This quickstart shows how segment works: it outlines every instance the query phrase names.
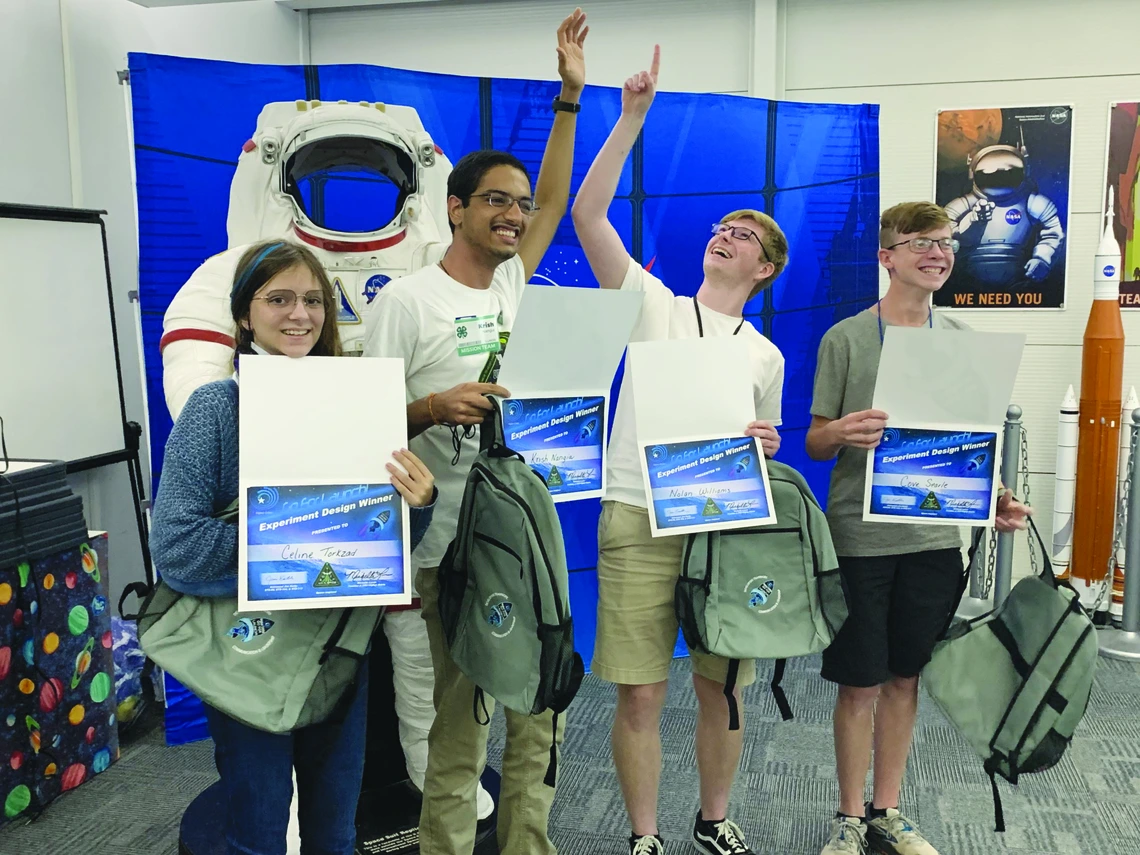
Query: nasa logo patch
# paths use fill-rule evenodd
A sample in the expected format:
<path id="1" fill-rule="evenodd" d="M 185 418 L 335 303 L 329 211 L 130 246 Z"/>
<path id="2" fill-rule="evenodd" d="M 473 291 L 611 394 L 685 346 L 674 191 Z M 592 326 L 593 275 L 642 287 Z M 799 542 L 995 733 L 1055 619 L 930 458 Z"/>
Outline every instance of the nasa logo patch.
<path id="1" fill-rule="evenodd" d="M 1110 264 L 1105 266 L 1103 270 L 1103 275 L 1108 278 L 1113 277 L 1116 272 L 1114 266 Z"/>
<path id="2" fill-rule="evenodd" d="M 1020 223 L 1022 219 L 1022 214 L 1020 210 L 1016 209 L 1012 209 L 1006 212 L 1005 217 L 1006 222 L 1011 225 L 1016 225 Z"/>
<path id="3" fill-rule="evenodd" d="M 1062 107 L 1055 107 L 1049 114 L 1050 121 L 1051 121 L 1055 124 L 1062 124 L 1067 121 L 1069 114 L 1068 108 Z"/>
<path id="4" fill-rule="evenodd" d="M 383 274 L 375 274 L 366 281 L 363 291 L 363 295 L 366 299 L 366 303 L 370 305 L 383 287 L 391 281 L 391 277 Z"/>

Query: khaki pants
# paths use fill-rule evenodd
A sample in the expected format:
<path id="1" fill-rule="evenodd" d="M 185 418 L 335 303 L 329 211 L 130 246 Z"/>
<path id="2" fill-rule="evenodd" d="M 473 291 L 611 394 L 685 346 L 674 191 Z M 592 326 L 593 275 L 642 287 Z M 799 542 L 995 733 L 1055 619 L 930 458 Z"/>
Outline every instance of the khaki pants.
<path id="1" fill-rule="evenodd" d="M 428 738 L 428 761 L 420 823 L 420 852 L 424 855 L 472 855 L 477 822 L 476 785 L 485 764 L 489 726 L 479 724 L 474 717 L 475 686 L 459 670 L 450 657 L 438 612 L 439 589 L 436 568 L 424 568 L 417 573 L 416 586 L 422 601 L 422 614 L 427 626 L 435 676 L 434 701 L 436 716 Z M 549 840 L 547 826 L 555 789 L 544 784 L 554 729 L 550 710 L 536 716 L 521 715 L 505 708 L 506 736 L 499 805 L 497 834 L 501 855 L 555 855 L 556 849 Z M 557 745 L 563 742 L 565 712 L 558 719 Z M 494 699 L 485 697 L 488 717 L 494 709 Z"/>

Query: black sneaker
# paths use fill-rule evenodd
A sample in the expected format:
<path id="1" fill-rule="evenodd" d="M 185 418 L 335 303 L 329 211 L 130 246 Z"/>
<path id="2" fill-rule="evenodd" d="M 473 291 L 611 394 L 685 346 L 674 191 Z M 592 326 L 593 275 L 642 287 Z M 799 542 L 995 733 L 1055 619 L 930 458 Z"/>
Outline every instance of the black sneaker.
<path id="1" fill-rule="evenodd" d="M 757 855 L 745 843 L 744 835 L 736 824 L 726 819 L 716 822 L 704 820 L 698 811 L 693 833 L 694 846 L 700 852 L 710 855 Z"/>
<path id="2" fill-rule="evenodd" d="M 631 835 L 629 839 L 630 845 L 630 855 L 664 855 L 664 850 L 663 841 L 661 837 L 654 835 Z"/>

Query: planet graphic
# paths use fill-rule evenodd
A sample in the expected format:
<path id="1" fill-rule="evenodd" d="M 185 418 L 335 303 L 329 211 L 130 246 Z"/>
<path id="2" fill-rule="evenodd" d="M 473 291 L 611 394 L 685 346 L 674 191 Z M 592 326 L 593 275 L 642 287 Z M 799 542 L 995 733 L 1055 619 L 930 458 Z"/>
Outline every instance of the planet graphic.
<path id="1" fill-rule="evenodd" d="M 18 571 L 20 582 L 20 588 L 26 587 L 30 572 L 30 565 L 26 562 L 18 565 Z"/>
<path id="2" fill-rule="evenodd" d="M 31 793 L 27 786 L 21 784 L 15 787 L 8 795 L 5 801 L 4 808 L 4 814 L 7 819 L 11 819 L 17 816 L 29 807 L 31 803 Z"/>
<path id="3" fill-rule="evenodd" d="M 107 606 L 107 602 L 106 598 L 100 595 L 95 597 L 92 602 L 91 609 L 92 613 L 97 616 L 103 614 L 106 610 Z"/>
<path id="4" fill-rule="evenodd" d="M 58 770 L 58 768 L 54 762 L 48 764 L 45 768 L 44 773 L 45 777 L 50 777 L 54 775 Z"/>
<path id="5" fill-rule="evenodd" d="M 18 687 L 20 692 L 26 695 L 30 695 L 35 689 L 35 685 L 32 680 L 25 678 L 20 681 Z"/>
<path id="6" fill-rule="evenodd" d="M 81 763 L 75 763 L 68 767 L 64 772 L 61 781 L 61 791 L 65 792 L 73 789 L 83 783 L 86 778 L 86 767 Z"/>
<path id="7" fill-rule="evenodd" d="M 11 585 L 7 583 L 0 583 L 0 605 L 7 605 L 11 600 L 13 591 Z"/>
<path id="8" fill-rule="evenodd" d="M 101 672 L 94 675 L 92 679 L 89 692 L 91 699 L 94 703 L 101 703 L 106 700 L 110 693 L 111 687 L 111 680 L 107 673 Z"/>
<path id="9" fill-rule="evenodd" d="M 70 687 L 73 689 L 77 687 L 83 676 L 89 668 L 92 660 L 91 653 L 94 648 L 95 641 L 93 637 L 88 639 L 83 649 L 76 657 L 74 670 L 71 678 Z"/>
<path id="10" fill-rule="evenodd" d="M 10 671 L 12 652 L 9 646 L 0 647 L 0 681 L 5 680 Z"/>
<path id="11" fill-rule="evenodd" d="M 42 584 L 44 590 L 51 590 L 54 586 L 55 582 L 54 575 L 49 573 L 43 577 Z"/>
<path id="12" fill-rule="evenodd" d="M 24 617 L 23 610 L 17 608 L 13 614 L 13 625 L 18 628 L 22 627 L 24 622 Z"/>
<path id="13" fill-rule="evenodd" d="M 8 727 L 14 727 L 16 719 L 15 714 L 9 714 L 6 720 Z"/>
<path id="14" fill-rule="evenodd" d="M 68 617 L 68 627 L 71 634 L 77 636 L 82 634 L 87 630 L 90 620 L 87 609 L 81 605 L 76 605 L 70 611 Z"/>
<path id="15" fill-rule="evenodd" d="M 99 582 L 100 578 L 97 555 L 87 544 L 82 544 L 80 548 L 81 565 L 84 572 L 92 575 L 94 582 Z"/>
<path id="16" fill-rule="evenodd" d="M 105 649 L 111 649 L 113 642 L 113 637 L 111 631 L 106 631 L 103 635 L 101 639 L 102 645 Z"/>
<path id="17" fill-rule="evenodd" d="M 62 681 L 58 678 L 53 677 L 43 683 L 40 690 L 39 697 L 39 704 L 41 712 L 46 714 L 51 712 L 63 701 L 64 689 Z"/>
<path id="18" fill-rule="evenodd" d="M 58 649 L 59 643 L 59 637 L 55 632 L 50 632 L 45 636 L 42 647 L 45 653 L 50 655 Z"/>
<path id="19" fill-rule="evenodd" d="M 938 160 L 937 169 L 941 171 L 959 169 L 965 172 L 967 157 L 984 147 L 999 142 L 1002 129 L 1001 109 L 978 109 L 974 110 L 950 110 L 941 112 L 938 117 Z"/>
<path id="20" fill-rule="evenodd" d="M 94 740 L 95 736 L 95 727 L 89 727 L 85 735 L 85 742 L 88 744 L 92 744 Z"/>
<path id="21" fill-rule="evenodd" d="M 38 610 L 38 601 L 32 601 L 29 606 L 29 613 L 34 616 Z"/>
<path id="22" fill-rule="evenodd" d="M 18 771 L 23 764 L 24 757 L 23 753 L 17 750 L 13 752 L 10 758 L 9 763 L 12 769 Z"/>
<path id="23" fill-rule="evenodd" d="M 85 713 L 84 706 L 77 704 L 70 709 L 68 716 L 68 721 L 73 725 L 79 725 L 83 720 Z"/>
<path id="24" fill-rule="evenodd" d="M 26 664 L 30 667 L 34 667 L 34 649 L 33 640 L 29 638 L 25 640 L 22 649 L 22 653 Z"/>
<path id="25" fill-rule="evenodd" d="M 78 578 L 76 572 L 70 571 L 65 576 L 65 585 L 69 590 L 75 588 Z"/>
<path id="26" fill-rule="evenodd" d="M 104 747 L 95 754 L 92 765 L 93 773 L 98 774 L 110 767 L 111 757 L 109 748 Z"/>

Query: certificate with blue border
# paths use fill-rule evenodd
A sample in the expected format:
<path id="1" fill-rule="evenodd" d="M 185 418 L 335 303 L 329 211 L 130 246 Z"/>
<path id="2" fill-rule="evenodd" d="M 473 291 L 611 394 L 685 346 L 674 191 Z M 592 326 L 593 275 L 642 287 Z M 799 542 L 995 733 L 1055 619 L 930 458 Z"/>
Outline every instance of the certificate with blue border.
<path id="1" fill-rule="evenodd" d="M 360 597 L 381 598 L 404 594 L 404 544 L 408 535 L 408 523 L 403 500 L 391 484 L 327 484 L 298 486 L 247 486 L 246 543 L 248 597 L 260 603 L 304 599 L 314 606 L 321 602 L 336 607 Z"/>
<path id="2" fill-rule="evenodd" d="M 502 401 L 504 439 L 508 447 L 522 455 L 526 463 L 543 479 L 555 503 L 601 496 L 605 490 L 607 397 L 602 395 L 588 396 L 565 396 L 513 398 Z"/>
<path id="3" fill-rule="evenodd" d="M 650 524 L 653 537 L 766 525 L 776 522 L 768 475 L 762 451 L 754 437 L 729 437 L 677 440 L 641 445 L 641 461 L 647 496 L 650 501 Z"/>
<path id="4" fill-rule="evenodd" d="M 868 455 L 863 520 L 880 522 L 983 526 L 993 524 L 1000 476 L 1001 434 L 997 429 L 974 426 L 930 426 L 910 427 L 890 425 L 885 430 L 879 445 Z"/>

